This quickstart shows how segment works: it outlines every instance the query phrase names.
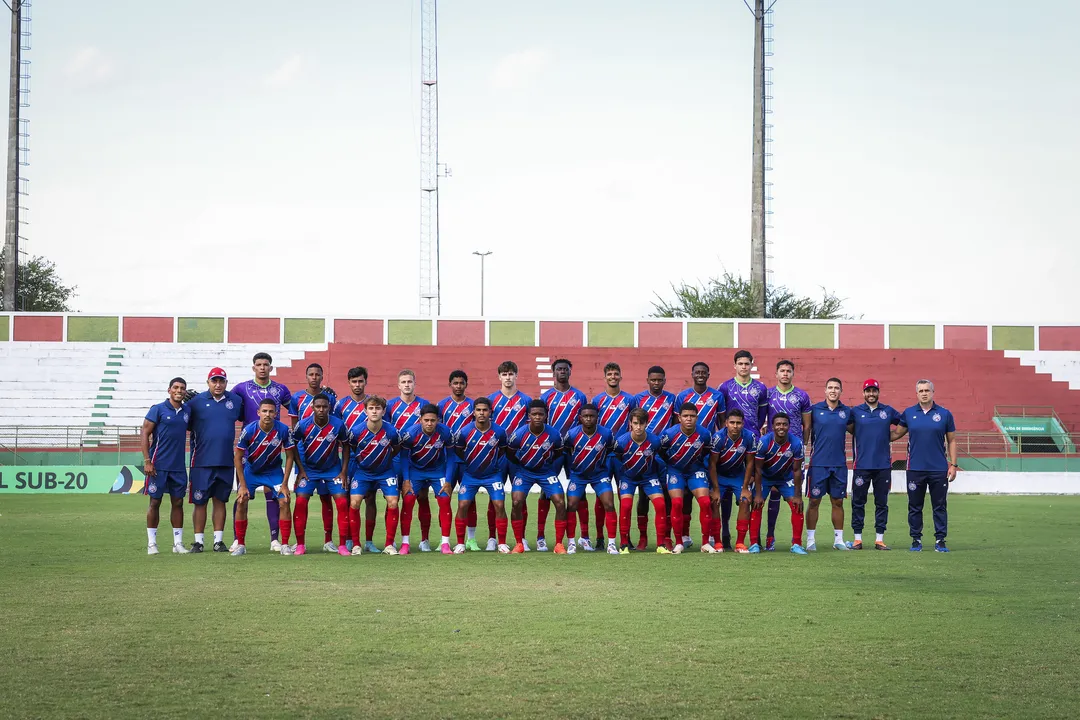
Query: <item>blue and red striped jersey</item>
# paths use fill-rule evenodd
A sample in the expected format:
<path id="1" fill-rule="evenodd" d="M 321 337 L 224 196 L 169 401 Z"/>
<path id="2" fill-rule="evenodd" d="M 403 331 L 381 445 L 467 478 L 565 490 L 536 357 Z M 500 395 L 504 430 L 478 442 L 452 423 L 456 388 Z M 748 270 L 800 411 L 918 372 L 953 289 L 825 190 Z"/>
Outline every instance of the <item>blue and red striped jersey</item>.
<path id="1" fill-rule="evenodd" d="M 554 388 L 547 389 L 539 398 L 544 401 L 548 409 L 548 424 L 556 428 L 562 436 L 578 423 L 578 413 L 583 405 L 588 402 L 584 393 L 572 387 L 565 391 L 560 391 Z"/>
<path id="2" fill-rule="evenodd" d="M 502 428 L 508 436 L 527 423 L 528 404 L 531 402 L 530 398 L 519 390 L 509 397 L 500 391 L 493 393 L 488 398 L 492 404 L 492 414 L 491 419 L 492 423 Z"/>
<path id="3" fill-rule="evenodd" d="M 705 463 L 711 448 L 712 440 L 710 432 L 699 424 L 691 434 L 685 434 L 680 426 L 673 426 L 664 431 L 660 438 L 660 446 L 661 452 L 669 466 L 683 472 L 705 471 Z"/>
<path id="4" fill-rule="evenodd" d="M 337 402 L 333 410 L 333 415 L 341 419 L 344 423 L 346 427 L 351 433 L 358 424 L 366 423 L 367 419 L 365 401 L 358 401 L 351 395 L 342 398 Z"/>
<path id="5" fill-rule="evenodd" d="M 448 427 L 441 423 L 437 424 L 433 432 L 429 435 L 424 432 L 420 424 L 416 423 L 400 434 L 400 442 L 402 453 L 406 454 L 407 461 L 406 478 L 411 478 L 411 471 L 415 470 L 431 472 L 435 471 L 444 474 L 447 460 L 448 448 L 452 446 L 452 434 Z"/>
<path id="6" fill-rule="evenodd" d="M 311 416 L 313 413 L 312 401 L 315 396 L 306 389 L 298 392 L 292 395 L 291 401 L 288 411 L 289 417 L 301 420 Z M 321 392 L 329 397 L 331 412 L 335 408 L 337 401 L 336 395 L 323 389 Z"/>
<path id="7" fill-rule="evenodd" d="M 474 478 L 485 478 L 502 473 L 505 467 L 505 457 L 502 452 L 502 448 L 506 447 L 507 435 L 501 427 L 492 424 L 485 430 L 480 430 L 474 423 L 465 426 L 461 432 L 454 435 L 453 439 L 454 447 L 460 451 L 459 457 L 465 466 L 465 473 Z"/>
<path id="8" fill-rule="evenodd" d="M 786 392 L 780 391 L 777 387 L 769 388 L 767 395 L 768 399 L 767 429 L 771 431 L 773 419 L 778 412 L 785 412 L 789 417 L 790 425 L 789 434 L 804 440 L 803 414 L 811 411 L 812 404 L 809 394 L 800 388 L 794 387 Z"/>
<path id="9" fill-rule="evenodd" d="M 340 449 L 348 443 L 348 431 L 341 419 L 330 416 L 325 425 L 319 426 L 311 416 L 300 420 L 292 431 L 294 443 L 297 449 L 304 471 L 328 472 L 339 473 L 341 469 Z"/>
<path id="10" fill-rule="evenodd" d="M 609 476 L 607 459 L 614 446 L 614 441 L 611 431 L 599 425 L 592 435 L 587 435 L 581 425 L 574 425 L 564 437 L 563 447 L 567 460 L 566 467 L 571 478 L 579 478 L 589 481 Z"/>
<path id="11" fill-rule="evenodd" d="M 438 403 L 440 421 L 449 428 L 452 433 L 460 433 L 465 426 L 473 422 L 473 400 L 466 398 L 460 402 L 455 401 L 452 396 L 448 396 Z"/>
<path id="12" fill-rule="evenodd" d="M 507 445 L 513 453 L 517 466 L 526 474 L 546 477 L 554 474 L 557 470 L 557 464 L 562 447 L 562 436 L 554 427 L 546 424 L 539 434 L 533 434 L 527 423 L 511 433 L 507 440 Z"/>
<path id="13" fill-rule="evenodd" d="M 654 396 L 648 391 L 643 391 L 634 397 L 635 406 L 641 408 L 649 414 L 649 423 L 646 431 L 659 435 L 674 423 L 677 415 L 676 398 L 671 392 L 664 391 L 658 396 Z"/>
<path id="14" fill-rule="evenodd" d="M 651 433 L 646 433 L 646 438 L 639 443 L 634 441 L 631 433 L 627 432 L 618 437 L 614 444 L 615 455 L 619 462 L 618 475 L 630 479 L 657 479 L 658 463 L 658 455 L 660 442 L 657 436 Z"/>
<path id="15" fill-rule="evenodd" d="M 745 474 L 745 461 L 748 456 L 753 457 L 757 444 L 753 434 L 744 426 L 740 435 L 736 440 L 731 438 L 729 432 L 725 429 L 714 434 L 711 451 L 716 456 L 717 470 L 718 476 L 743 478 Z"/>
<path id="16" fill-rule="evenodd" d="M 724 396 L 719 390 L 707 387 L 705 392 L 699 394 L 691 387 L 681 392 L 676 398 L 675 411 L 676 415 L 684 403 L 693 403 L 698 409 L 698 424 L 703 426 L 711 433 L 721 428 L 726 407 Z"/>
<path id="17" fill-rule="evenodd" d="M 754 456 L 763 461 L 762 472 L 762 480 L 775 482 L 793 480 L 794 476 L 794 461 L 803 459 L 803 445 L 801 440 L 788 435 L 786 442 L 781 443 L 776 440 L 774 433 L 769 432 L 762 437 Z"/>
<path id="18" fill-rule="evenodd" d="M 376 431 L 372 431 L 366 423 L 350 428 L 349 441 L 352 451 L 352 460 L 358 469 L 367 474 L 384 473 L 392 470 L 393 465 L 392 460 L 399 445 L 399 434 L 389 423 L 381 422 L 381 427 Z"/>
<path id="19" fill-rule="evenodd" d="M 294 447 L 290 429 L 279 421 L 275 421 L 270 431 L 264 431 L 258 422 L 252 422 L 243 429 L 237 441 L 236 448 L 243 451 L 243 462 L 248 473 L 261 474 L 275 469 L 280 470 L 282 466 L 282 457 L 284 452 Z"/>
<path id="20" fill-rule="evenodd" d="M 414 424 L 419 422 L 421 409 L 431 403 L 415 395 L 413 400 L 407 403 L 399 397 L 388 399 L 385 416 L 385 421 L 392 425 L 399 434 Z"/>
<path id="21" fill-rule="evenodd" d="M 753 379 L 746 385 L 741 384 L 734 378 L 730 378 L 720 385 L 719 391 L 723 394 L 727 412 L 738 407 L 744 414 L 744 426 L 752 432 L 756 439 L 760 437 L 762 426 L 766 423 L 768 416 L 768 388 L 758 380 Z"/>
<path id="22" fill-rule="evenodd" d="M 629 430 L 629 413 L 634 407 L 634 397 L 625 391 L 620 391 L 615 397 L 606 392 L 598 394 L 592 401 L 599 408 L 599 417 L 598 424 L 611 430 L 613 436 L 618 437 Z"/>

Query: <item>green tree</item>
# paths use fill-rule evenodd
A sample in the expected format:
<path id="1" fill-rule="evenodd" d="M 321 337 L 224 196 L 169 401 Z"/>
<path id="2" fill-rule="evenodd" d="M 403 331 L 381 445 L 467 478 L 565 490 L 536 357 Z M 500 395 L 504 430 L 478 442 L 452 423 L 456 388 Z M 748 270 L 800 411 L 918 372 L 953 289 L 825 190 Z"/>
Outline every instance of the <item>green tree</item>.
<path id="1" fill-rule="evenodd" d="M 755 283 L 725 271 L 722 277 L 715 277 L 699 284 L 672 284 L 673 298 L 669 300 L 658 296 L 654 303 L 654 317 L 673 318 L 751 318 L 756 316 L 755 305 Z M 771 286 L 766 289 L 766 317 L 782 319 L 844 319 L 850 317 L 843 313 L 843 300 L 823 287 L 820 301 L 810 297 L 800 296 L 783 286 Z"/>
<path id="2" fill-rule="evenodd" d="M 31 260 L 19 264 L 18 286 L 16 293 L 16 306 L 13 310 L 33 312 L 71 312 L 69 303 L 77 294 L 77 286 L 66 286 L 58 275 L 55 264 L 44 257 L 34 256 Z M 0 288 L 4 280 L 3 252 L 0 252 Z M 0 295 L 0 310 L 8 311 L 12 310 L 3 306 L 3 299 Z"/>

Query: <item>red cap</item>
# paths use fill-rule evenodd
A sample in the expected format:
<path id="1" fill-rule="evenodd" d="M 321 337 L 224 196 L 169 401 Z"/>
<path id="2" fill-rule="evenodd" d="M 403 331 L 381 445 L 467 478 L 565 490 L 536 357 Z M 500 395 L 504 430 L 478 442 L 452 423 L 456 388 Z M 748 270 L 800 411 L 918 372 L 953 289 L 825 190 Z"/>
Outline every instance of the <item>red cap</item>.
<path id="1" fill-rule="evenodd" d="M 227 376 L 225 371 L 219 367 L 215 367 L 210 370 L 207 380 L 211 380 L 217 378 L 227 380 Z"/>
<path id="2" fill-rule="evenodd" d="M 863 390 L 870 389 L 880 389 L 878 381 L 876 379 L 870 378 L 865 381 L 863 385 Z"/>

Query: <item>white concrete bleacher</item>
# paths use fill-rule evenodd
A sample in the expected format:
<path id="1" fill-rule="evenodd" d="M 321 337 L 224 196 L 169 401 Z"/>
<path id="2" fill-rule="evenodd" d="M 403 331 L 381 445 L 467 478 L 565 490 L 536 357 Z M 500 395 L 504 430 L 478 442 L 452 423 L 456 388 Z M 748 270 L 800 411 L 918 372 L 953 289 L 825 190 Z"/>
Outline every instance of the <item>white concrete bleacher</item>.
<path id="1" fill-rule="evenodd" d="M 1080 351 L 1004 351 L 1005 356 L 1019 359 L 1022 365 L 1031 366 L 1039 373 L 1050 374 L 1054 380 L 1068 382 L 1070 389 L 1080 390 Z"/>

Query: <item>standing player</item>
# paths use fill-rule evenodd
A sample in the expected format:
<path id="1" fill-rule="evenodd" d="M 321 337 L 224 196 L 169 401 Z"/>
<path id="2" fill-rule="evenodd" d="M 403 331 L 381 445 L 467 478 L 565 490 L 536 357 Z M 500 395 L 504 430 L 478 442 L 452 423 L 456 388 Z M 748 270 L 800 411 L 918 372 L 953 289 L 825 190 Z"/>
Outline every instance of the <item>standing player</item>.
<path id="1" fill-rule="evenodd" d="M 802 440 L 804 428 L 809 427 L 810 420 L 811 400 L 808 393 L 793 385 L 795 366 L 794 361 L 783 359 L 776 364 L 776 386 L 768 390 L 768 408 L 767 425 L 771 428 L 772 420 L 776 413 L 785 412 L 790 418 L 790 427 L 789 434 Z M 767 499 L 768 504 L 767 517 L 766 551 L 774 551 L 774 534 L 780 506 L 780 492 L 774 489 Z"/>
<path id="2" fill-rule="evenodd" d="M 777 487 L 783 498 L 787 500 L 792 513 L 791 518 L 793 532 L 791 554 L 806 555 L 807 551 L 802 546 L 803 511 L 802 482 L 803 445 L 799 439 L 789 435 L 790 420 L 786 413 L 780 412 L 773 417 L 772 430 L 760 439 L 755 455 L 755 471 L 759 484 L 755 491 L 753 503 L 759 510 L 763 502 L 763 494 L 770 492 L 773 487 Z M 748 550 L 752 553 L 760 552 L 760 545 L 756 543 Z M 760 523 L 760 511 L 756 521 Z M 751 525 L 755 522 L 752 515 Z"/>
<path id="3" fill-rule="evenodd" d="M 227 382 L 226 372 L 221 367 L 214 367 L 208 373 L 208 390 L 194 397 L 189 404 L 191 441 L 190 500 L 194 504 L 193 521 L 195 536 L 192 552 L 203 552 L 207 502 L 213 500 L 213 552 L 229 552 L 223 540 L 226 515 L 226 505 L 232 490 L 234 477 L 233 452 L 237 424 L 242 410 L 242 402 L 239 396 L 226 390 Z"/>
<path id="4" fill-rule="evenodd" d="M 721 384 L 719 388 L 724 397 L 727 411 L 737 407 L 744 413 L 744 425 L 754 436 L 755 440 L 760 439 L 762 427 L 766 425 L 768 412 L 768 389 L 761 381 L 752 378 L 753 356 L 749 351 L 739 350 L 734 355 L 735 376 Z M 726 547 L 730 546 L 729 522 L 732 504 L 731 494 L 723 494 L 720 503 L 719 525 L 714 521 L 714 537 L 719 533 L 722 544 Z M 751 543 L 760 545 L 760 535 L 759 530 L 757 534 L 751 533 Z M 753 510 L 758 514 L 756 525 L 760 527 L 761 508 Z M 752 515 L 751 526 L 756 524 Z"/>
<path id="5" fill-rule="evenodd" d="M 737 541 L 734 551 L 742 553 L 749 552 L 744 543 L 751 516 L 751 491 L 755 484 L 755 471 L 754 454 L 756 450 L 756 442 L 752 433 L 745 427 L 743 412 L 734 407 L 727 415 L 724 429 L 714 433 L 709 462 L 709 470 L 712 487 L 712 513 L 719 513 L 719 502 L 724 492 L 730 493 L 739 498 L 739 512 L 737 518 Z M 723 552 L 725 548 L 719 538 L 714 536 L 714 549 L 718 552 Z"/>
<path id="6" fill-rule="evenodd" d="M 449 374 L 450 395 L 438 402 L 439 420 L 448 427 L 454 437 L 458 436 L 466 426 L 473 421 L 473 401 L 465 395 L 468 384 L 468 376 L 462 369 L 456 369 Z M 456 452 L 447 452 L 447 478 L 452 488 L 460 484 L 463 470 L 463 466 Z M 465 542 L 467 549 L 476 551 L 481 550 L 475 538 L 477 520 L 475 503 L 470 503 L 467 521 L 467 538 Z M 489 530 L 489 534 L 494 534 L 497 530 L 493 525 Z"/>
<path id="7" fill-rule="evenodd" d="M 259 420 L 248 424 L 241 432 L 234 451 L 234 464 L 238 486 L 237 494 L 238 504 L 236 525 L 238 546 L 231 554 L 237 556 L 246 554 L 247 507 L 251 492 L 261 486 L 279 506 L 280 554 L 285 555 L 295 554 L 289 544 L 291 525 L 288 481 L 293 467 L 294 447 L 289 429 L 276 418 L 281 406 L 272 398 L 264 398 L 259 405 Z M 283 473 L 282 464 L 283 454 L 285 458 Z"/>
<path id="8" fill-rule="evenodd" d="M 333 414 L 344 421 L 346 430 L 359 432 L 359 426 L 366 422 L 366 386 L 368 379 L 368 372 L 365 367 L 357 366 L 350 369 L 347 373 L 350 394 L 338 401 L 333 410 Z M 373 539 L 377 516 L 376 490 L 373 485 L 369 494 L 362 498 L 365 505 L 365 541 L 363 551 L 377 553 L 381 551 L 373 544 Z M 350 530 L 350 538 L 347 544 L 349 550 L 353 550 L 353 537 L 358 541 L 361 527 L 361 521 L 358 504 L 354 509 L 351 497 L 350 485 L 346 485 L 346 495 L 349 500 L 348 514 Z M 350 466 L 347 470 L 350 478 L 354 473 Z"/>
<path id="9" fill-rule="evenodd" d="M 908 408 L 903 412 L 899 428 L 892 433 L 894 441 L 908 434 L 908 462 L 907 466 L 909 531 L 912 539 L 911 551 L 922 551 L 923 506 L 927 489 L 930 493 L 937 552 L 950 552 L 946 545 L 948 515 L 947 510 L 947 497 L 949 484 L 954 481 L 958 470 L 954 419 L 951 412 L 934 402 L 934 385 L 930 380 L 922 379 L 916 385 L 918 404 Z"/>
<path id="10" fill-rule="evenodd" d="M 352 455 L 350 463 L 350 504 L 353 509 L 358 510 L 361 503 L 375 488 L 382 492 L 387 506 L 385 516 L 386 544 L 381 552 L 388 555 L 397 555 L 398 551 L 394 544 L 399 518 L 398 498 L 399 494 L 398 477 L 393 460 L 399 448 L 399 435 L 393 427 L 382 420 L 387 405 L 386 400 L 376 395 L 369 395 L 365 401 L 366 422 L 351 426 L 349 434 L 349 443 L 352 448 Z M 352 555 L 361 555 L 359 543 L 359 528 L 350 525 L 354 545 Z"/>
<path id="11" fill-rule="evenodd" d="M 619 554 L 615 539 L 617 517 L 614 509 L 610 459 L 614 440 L 610 430 L 598 425 L 598 408 L 588 403 L 582 406 L 578 416 L 579 422 L 566 433 L 563 446 L 566 458 L 565 464 L 569 480 L 567 488 L 568 511 L 568 522 L 572 522 L 576 510 L 583 502 L 587 485 L 591 485 L 597 497 L 604 505 L 608 539 L 607 554 Z M 576 552 L 575 541 L 572 532 L 567 549 L 568 555 Z M 587 533 L 587 524 L 583 524 L 583 531 Z"/>
<path id="12" fill-rule="evenodd" d="M 883 540 L 888 518 L 888 496 L 891 489 L 891 453 L 890 438 L 892 427 L 899 424 L 902 416 L 890 406 L 879 403 L 880 387 L 875 379 L 867 379 L 863 386 L 864 403 L 853 408 L 849 418 L 848 431 L 853 437 L 852 527 L 854 534 L 853 550 L 863 550 L 862 535 L 866 502 L 869 489 L 873 486 L 875 505 L 875 550 L 890 550 Z"/>
<path id="13" fill-rule="evenodd" d="M 723 430 L 724 416 L 726 409 L 724 398 L 722 393 L 708 386 L 708 381 L 711 375 L 709 366 L 704 362 L 698 361 L 692 367 L 692 387 L 684 390 L 676 397 L 676 407 L 680 407 L 685 403 L 690 402 L 698 408 L 698 424 L 702 425 L 711 435 Z M 684 504 L 684 514 L 683 525 L 688 529 L 690 520 L 690 509 L 689 505 Z M 721 543 L 718 535 L 709 542 L 716 543 Z M 713 525 L 717 526 L 719 522 L 714 519 Z"/>
<path id="14" fill-rule="evenodd" d="M 474 421 L 463 426 L 461 430 L 453 436 L 455 451 L 459 457 L 462 476 L 455 526 L 458 541 L 453 550 L 454 554 L 461 554 L 466 551 L 465 536 L 470 509 L 474 505 L 476 492 L 483 487 L 489 495 L 489 503 L 496 515 L 497 551 L 506 555 L 512 549 L 506 544 L 507 520 L 504 504 L 505 452 L 507 437 L 502 428 L 491 423 L 491 401 L 484 397 L 476 398 L 473 408 Z M 479 550 L 479 546 L 474 543 L 473 550 Z"/>
<path id="15" fill-rule="evenodd" d="M 840 401 L 842 383 L 840 379 L 833 377 L 826 382 L 824 401 L 814 404 L 811 410 L 811 421 L 808 429 L 810 441 L 809 484 L 809 506 L 806 513 L 807 529 L 807 551 L 816 551 L 815 537 L 819 504 L 825 495 L 830 496 L 832 507 L 831 515 L 834 529 L 834 550 L 850 550 L 843 540 L 844 516 L 844 500 L 847 494 L 846 434 L 852 411 Z"/>
<path id="16" fill-rule="evenodd" d="M 387 401 L 386 419 L 400 435 L 419 422 L 421 409 L 431 403 L 415 395 L 415 373 L 409 369 L 403 369 L 398 374 L 399 397 Z M 400 518 L 402 534 L 402 554 L 408 554 L 413 509 L 417 502 L 417 495 L 410 491 L 403 493 L 404 506 Z M 428 498 L 425 485 L 425 491 L 421 497 L 420 513 L 422 536 L 420 547 L 422 552 L 430 552 L 428 538 L 431 516 Z M 406 459 L 402 453 L 394 457 L 394 466 L 398 473 L 399 488 L 404 484 Z"/>
<path id="17" fill-rule="evenodd" d="M 688 525 L 683 525 L 684 518 L 682 510 L 684 492 L 689 491 L 697 501 L 702 535 L 702 552 L 711 554 L 717 552 L 709 540 L 711 525 L 710 481 L 706 471 L 712 440 L 710 432 L 698 422 L 698 412 L 694 403 L 688 402 L 679 407 L 679 424 L 664 431 L 660 437 L 660 448 L 667 465 L 667 488 L 671 503 L 670 518 L 679 525 L 672 530 L 675 537 L 682 540 L 674 546 L 674 553 L 678 554 L 691 544 Z"/>
<path id="18" fill-rule="evenodd" d="M 512 553 L 524 552 L 525 519 L 523 513 L 532 485 L 539 484 L 542 493 L 547 495 L 555 506 L 556 554 L 567 554 L 563 544 L 566 528 L 566 503 L 562 486 L 557 476 L 563 439 L 556 429 L 547 423 L 547 406 L 541 399 L 530 401 L 528 408 L 528 422 L 509 435 L 507 442 L 507 453 L 511 462 L 510 473 L 512 477 L 512 507 L 511 522 L 517 541 Z"/>
<path id="19" fill-rule="evenodd" d="M 634 398 L 635 406 L 644 410 L 650 416 L 647 431 L 658 437 L 675 422 L 675 396 L 664 389 L 666 382 L 666 373 L 662 366 L 651 366 L 647 372 L 647 380 L 648 390 L 638 393 Z M 638 550 L 644 550 L 647 542 L 647 518 L 650 501 L 646 495 L 639 492 L 637 511 L 639 538 Z M 658 472 L 663 484 L 667 474 L 663 459 L 657 456 Z M 675 521 L 668 517 L 668 529 L 675 529 Z M 677 524 L 680 528 L 682 524 L 680 519 Z"/>
<path id="20" fill-rule="evenodd" d="M 629 431 L 629 415 L 634 406 L 634 397 L 621 389 L 621 368 L 616 362 L 609 362 L 604 366 L 605 391 L 593 398 L 592 402 L 599 410 L 598 424 L 610 430 L 614 440 Z M 606 510 L 598 497 L 594 504 L 596 518 L 598 543 L 602 543 L 606 521 Z M 610 459 L 612 477 L 616 476 L 618 460 L 613 454 Z M 609 535 L 609 540 L 614 538 Z"/>
<path id="21" fill-rule="evenodd" d="M 167 400 L 150 407 L 141 427 L 140 440 L 146 478 L 144 493 L 150 497 L 147 519 L 148 555 L 158 555 L 157 537 L 161 500 L 166 492 L 170 495 L 174 553 L 187 554 L 188 550 L 183 546 L 183 497 L 188 484 L 184 457 L 190 414 L 188 407 L 183 402 L 186 395 L 186 381 L 178 376 L 170 381 Z"/>
<path id="22" fill-rule="evenodd" d="M 306 529 L 309 499 L 315 491 L 323 498 L 332 498 L 338 509 L 339 544 L 334 550 L 341 555 L 349 555 L 346 543 L 349 536 L 348 501 L 345 491 L 347 472 L 343 460 L 348 461 L 348 431 L 342 419 L 330 415 L 331 398 L 323 393 L 317 393 L 310 403 L 311 414 L 298 422 L 292 430 L 297 456 L 296 504 L 294 518 L 297 542 L 295 554 L 302 555 L 306 553 Z"/>
<path id="23" fill-rule="evenodd" d="M 439 411 L 435 405 L 427 404 L 420 410 L 420 420 L 401 432 L 400 436 L 402 465 L 405 477 L 402 491 L 406 497 L 419 495 L 426 502 L 429 489 L 434 491 L 439 509 L 439 523 L 441 534 L 440 550 L 442 554 L 451 554 L 450 537 L 451 514 L 450 495 L 453 489 L 449 481 L 447 470 L 448 448 L 452 446 L 451 432 L 447 426 L 439 422 Z M 401 554 L 409 555 L 409 540 L 407 530 L 403 530 Z M 422 537 L 421 550 L 428 553 L 428 527 L 422 526 Z"/>
<path id="24" fill-rule="evenodd" d="M 259 407 L 263 400 L 269 399 L 273 401 L 277 410 L 275 419 L 280 420 L 281 407 L 290 408 L 291 394 L 287 386 L 269 379 L 273 368 L 271 355 L 261 351 L 253 356 L 253 379 L 236 384 L 231 390 L 242 399 L 242 411 L 240 421 L 243 427 L 260 420 Z M 266 490 L 266 512 L 270 530 L 271 550 L 277 552 L 282 548 L 278 538 L 280 524 L 279 504 L 270 490 Z M 238 501 L 234 505 L 234 535 L 237 529 L 236 516 Z M 238 536 L 230 549 L 235 550 L 241 543 Z"/>
<path id="25" fill-rule="evenodd" d="M 567 359 L 556 359 L 552 365 L 554 387 L 541 394 L 540 399 L 544 401 L 548 410 L 548 423 L 559 431 L 561 437 L 565 438 L 570 429 L 578 424 L 578 412 L 588 401 L 584 393 L 569 384 L 573 364 Z M 545 538 L 546 522 L 551 502 L 542 494 L 538 501 L 538 514 L 537 549 L 543 551 L 547 547 Z M 587 503 L 574 503 L 581 522 L 582 534 L 582 549 L 591 553 L 594 549 L 589 538 L 589 516 Z M 576 552 L 576 517 L 572 511 L 567 520 L 568 542 L 568 552 Z"/>
<path id="26" fill-rule="evenodd" d="M 306 369 L 307 387 L 293 394 L 288 411 L 292 429 L 296 428 L 298 422 L 313 415 L 312 401 L 316 395 L 322 393 L 328 396 L 331 411 L 338 401 L 335 391 L 322 385 L 324 374 L 322 366 L 318 363 L 310 363 Z M 336 548 L 332 541 L 333 517 L 334 504 L 325 483 L 318 485 L 324 531 L 324 543 L 323 550 L 327 552 L 335 552 Z"/>
<path id="27" fill-rule="evenodd" d="M 502 428 L 508 437 L 515 431 L 527 423 L 527 415 L 530 398 L 517 388 L 518 366 L 512 361 L 504 361 L 497 368 L 501 389 L 488 397 L 492 407 L 492 422 Z M 495 523 L 495 508 L 489 504 L 487 513 L 489 530 Z M 497 550 L 497 542 L 494 536 L 490 535 L 485 550 L 492 551 Z M 522 534 L 518 537 L 526 551 L 530 550 Z M 527 507 L 522 510 L 522 523 L 527 522 Z"/>
<path id="28" fill-rule="evenodd" d="M 630 521 L 635 490 L 646 495 L 655 509 L 656 552 L 660 554 L 671 554 L 669 531 L 662 484 L 658 474 L 660 469 L 660 439 L 647 431 L 650 416 L 641 408 L 633 408 L 629 414 L 629 430 L 615 439 L 614 450 L 617 470 L 616 475 L 620 498 L 620 554 L 630 554 Z M 640 544 L 637 549 L 643 550 Z"/>

